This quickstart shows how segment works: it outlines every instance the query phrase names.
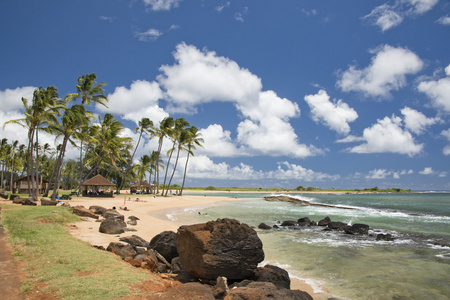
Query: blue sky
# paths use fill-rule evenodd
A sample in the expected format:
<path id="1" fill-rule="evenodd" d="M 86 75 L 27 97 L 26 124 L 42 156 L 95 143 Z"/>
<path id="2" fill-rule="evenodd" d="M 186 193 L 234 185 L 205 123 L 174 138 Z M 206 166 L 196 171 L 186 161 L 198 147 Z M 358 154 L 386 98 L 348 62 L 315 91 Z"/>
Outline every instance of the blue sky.
<path id="1" fill-rule="evenodd" d="M 450 2 L 441 0 L 345 1 L 295 1 L 129 0 L 55 1 L 9 0 L 0 2 L 0 123 L 23 116 L 21 97 L 31 98 L 33 90 L 40 86 L 56 86 L 61 97 L 74 92 L 77 78 L 85 73 L 97 73 L 98 82 L 105 82 L 110 108 L 91 107 L 97 114 L 112 113 L 127 126 L 126 135 L 136 138 L 133 128 L 142 117 L 148 117 L 157 123 L 166 116 L 183 117 L 200 129 L 204 139 L 204 149 L 197 150 L 188 168 L 188 186 L 256 187 L 294 188 L 300 185 L 327 188 L 401 187 L 422 190 L 450 190 Z M 26 133 L 20 128 L 11 125 L 0 130 L 0 136 L 26 143 Z M 146 139 L 138 151 L 137 157 L 156 149 L 156 141 Z M 54 138 L 43 136 L 42 142 L 55 143 Z M 76 158 L 76 150 L 72 149 L 68 155 Z M 173 182 L 182 183 L 178 174 Z"/>

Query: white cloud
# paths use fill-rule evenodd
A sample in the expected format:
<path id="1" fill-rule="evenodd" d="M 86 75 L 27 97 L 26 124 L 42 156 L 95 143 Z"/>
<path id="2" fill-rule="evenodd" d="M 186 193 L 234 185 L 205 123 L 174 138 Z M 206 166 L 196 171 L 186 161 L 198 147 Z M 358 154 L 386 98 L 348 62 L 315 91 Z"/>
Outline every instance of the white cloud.
<path id="1" fill-rule="evenodd" d="M 28 105 L 31 105 L 32 100 L 34 91 L 38 88 L 30 86 L 26 86 L 24 87 L 18 87 L 14 89 L 7 89 L 3 91 L 0 91 L 0 96 L 1 110 L 4 112 L 8 112 L 12 111 L 23 110 L 24 106 L 23 105 L 22 98 L 26 98 L 28 101 Z"/>
<path id="2" fill-rule="evenodd" d="M 449 143 L 448 145 L 444 147 L 443 152 L 444 155 L 450 155 L 450 129 L 448 129 L 443 131 L 442 130 L 441 135 L 445 137 Z"/>
<path id="3" fill-rule="evenodd" d="M 151 7 L 151 9 L 155 11 L 159 11 L 163 10 L 168 11 L 174 8 L 178 7 L 182 0 L 143 0 L 144 4 Z"/>
<path id="4" fill-rule="evenodd" d="M 447 16 L 444 16 L 438 19 L 437 22 L 443 25 L 450 25 L 450 16 L 446 15 Z"/>
<path id="5" fill-rule="evenodd" d="M 274 91 L 262 91 L 262 84 L 260 79 L 248 70 L 240 67 L 236 62 L 224 57 L 217 56 L 215 52 L 206 50 L 200 51 L 196 47 L 180 43 L 174 55 L 176 61 L 175 65 L 165 65 L 160 68 L 162 74 L 157 78 L 161 86 L 165 91 L 165 98 L 168 102 L 167 110 L 173 112 L 188 112 L 195 113 L 197 104 L 219 101 L 232 103 L 245 119 L 238 126 L 238 134 L 236 142 L 240 144 L 240 150 L 246 153 L 277 155 L 292 155 L 298 157 L 306 157 L 321 152 L 313 147 L 298 143 L 298 138 L 288 119 L 299 116 L 300 110 L 297 104 L 287 99 L 278 97 Z"/>
<path id="6" fill-rule="evenodd" d="M 366 15 L 363 19 L 369 19 L 384 32 L 385 31 L 397 26 L 403 21 L 403 17 L 393 10 L 393 8 L 387 4 L 382 4 L 384 5 L 379 6 L 372 10 L 370 14 Z"/>
<path id="7" fill-rule="evenodd" d="M 404 116 L 404 118 L 405 128 L 412 132 L 416 134 L 421 134 L 426 130 L 428 126 L 435 124 L 440 121 L 440 118 L 436 117 L 437 118 L 428 118 L 423 114 L 413 109 L 408 107 L 404 107 L 401 111 L 401 112 Z"/>
<path id="8" fill-rule="evenodd" d="M 425 167 L 424 170 L 420 171 L 419 170 L 419 174 L 424 175 L 432 175 L 437 173 L 434 171 L 433 171 L 432 167 Z"/>
<path id="9" fill-rule="evenodd" d="M 401 176 L 406 175 L 410 175 L 414 173 L 414 171 L 410 169 L 411 170 L 391 171 L 393 170 L 388 171 L 387 169 L 376 169 L 369 171 L 369 173 L 364 177 L 367 179 L 385 179 L 389 177 L 391 177 L 394 179 L 400 179 Z"/>
<path id="10" fill-rule="evenodd" d="M 144 32 L 135 32 L 135 36 L 137 37 L 139 41 L 147 42 L 148 41 L 154 41 L 159 38 L 162 34 L 162 32 L 157 29 L 154 29 L 152 28 Z"/>
<path id="11" fill-rule="evenodd" d="M 375 55 L 372 59 L 371 64 L 367 67 L 363 69 L 358 69 L 354 66 L 350 66 L 348 70 L 340 74 L 340 78 L 336 84 L 345 92 L 354 91 L 361 92 L 368 96 L 381 96 L 386 97 L 390 96 L 390 91 L 394 90 L 398 90 L 406 85 L 406 75 L 416 73 L 422 69 L 423 63 L 416 54 L 407 49 L 398 47 L 393 47 L 388 45 L 384 45 L 373 51 Z"/>
<path id="12" fill-rule="evenodd" d="M 341 100 L 331 102 L 329 96 L 325 90 L 320 90 L 317 94 L 313 95 L 306 95 L 304 98 L 308 104 L 311 109 L 312 117 L 315 122 L 321 122 L 331 129 L 341 134 L 348 134 L 350 131 L 350 127 L 348 123 L 355 121 L 358 117 L 358 115 L 354 109 L 350 107 L 344 102 Z"/>
<path id="13" fill-rule="evenodd" d="M 415 141 L 410 132 L 402 129 L 402 119 L 394 115 L 393 114 L 392 118 L 386 117 L 382 120 L 378 120 L 377 123 L 368 128 L 364 129 L 363 136 L 365 143 L 354 147 L 350 149 L 350 152 L 357 153 L 392 153 L 405 154 L 411 157 L 421 152 L 423 148 L 423 144 L 416 144 Z"/>
<path id="14" fill-rule="evenodd" d="M 337 140 L 336 143 L 348 143 L 364 141 L 365 140 L 364 137 L 361 137 L 350 135 L 342 139 Z"/>
<path id="15" fill-rule="evenodd" d="M 338 175 L 332 175 L 320 172 L 317 172 L 313 170 L 304 168 L 301 165 L 291 164 L 285 161 L 284 162 L 280 162 L 278 167 L 276 171 L 269 172 L 269 177 L 280 180 L 300 180 L 309 182 L 312 181 L 324 181 L 322 180 L 333 181 L 337 180 L 341 177 Z"/>
<path id="16" fill-rule="evenodd" d="M 211 157 L 228 157 L 241 156 L 246 154 L 237 148 L 236 147 L 231 138 L 231 131 L 223 130 L 222 125 L 214 124 L 209 126 L 205 129 L 201 129 L 200 132 L 204 141 L 203 149 L 198 147 L 197 152 L 206 154 Z"/>
<path id="17" fill-rule="evenodd" d="M 100 16 L 99 19 L 103 21 L 109 22 L 109 23 L 113 22 L 116 18 L 114 17 L 104 16 Z"/>
<path id="18" fill-rule="evenodd" d="M 220 12 L 225 8 L 231 7 L 230 6 L 230 2 L 228 1 L 229 2 L 225 2 L 227 3 L 223 5 L 219 5 L 215 7 L 215 10 L 219 12 Z"/>
<path id="19" fill-rule="evenodd" d="M 109 100 L 108 105 L 108 109 L 100 105 L 96 105 L 96 109 L 101 112 L 108 112 L 121 115 L 123 119 L 131 120 L 137 123 L 144 117 L 149 117 L 152 121 L 157 122 L 168 116 L 168 113 L 158 106 L 158 100 L 163 98 L 163 93 L 156 82 L 150 82 L 143 80 L 137 80 L 132 83 L 129 89 L 123 86 L 116 87 L 113 93 L 107 96 Z"/>
<path id="20" fill-rule="evenodd" d="M 433 104 L 435 107 L 444 109 L 446 112 L 450 112 L 450 64 L 445 69 L 446 77 L 442 78 L 443 79 L 436 80 L 422 81 L 418 86 L 418 90 L 424 93 L 431 99 Z"/>
<path id="21" fill-rule="evenodd" d="M 437 4 L 439 0 L 397 0 L 391 5 L 387 4 L 383 4 L 373 9 L 370 14 L 363 17 L 363 19 L 367 19 L 373 23 L 373 25 L 378 26 L 383 32 L 387 30 L 391 29 L 401 24 L 406 17 L 415 17 L 424 13 L 430 10 Z"/>

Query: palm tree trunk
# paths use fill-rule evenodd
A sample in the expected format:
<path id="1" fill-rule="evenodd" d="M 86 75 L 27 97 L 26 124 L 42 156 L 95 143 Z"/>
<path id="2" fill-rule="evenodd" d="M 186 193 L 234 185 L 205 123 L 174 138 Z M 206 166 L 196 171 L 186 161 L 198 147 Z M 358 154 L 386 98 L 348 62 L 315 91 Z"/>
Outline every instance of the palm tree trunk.
<path id="1" fill-rule="evenodd" d="M 174 176 L 174 174 L 176 170 L 178 161 L 181 148 L 181 144 L 179 148 L 178 146 L 178 150 L 176 160 L 175 162 L 173 171 L 170 179 L 168 185 L 170 188 L 170 185 Z M 167 191 L 169 190 L 166 190 L 165 196 L 167 196 Z"/>
<path id="2" fill-rule="evenodd" d="M 163 187 L 161 194 L 162 195 L 164 194 L 164 190 L 166 190 L 166 196 L 167 194 L 167 190 L 166 185 L 165 187 L 168 171 L 170 162 L 173 152 L 174 147 L 175 149 L 175 141 L 174 144 L 169 156 L 167 164 L 166 169 L 164 180 Z"/>
<path id="3" fill-rule="evenodd" d="M 119 187 L 118 190 L 120 191 L 122 188 L 125 181 L 125 179 L 129 171 L 135 154 L 140 143 L 141 138 L 143 133 L 142 129 L 137 143 L 137 144 L 129 162 L 126 169 L 124 173 L 122 182 Z"/>
<path id="4" fill-rule="evenodd" d="M 189 153 L 190 155 L 189 151 L 188 151 L 185 167 L 184 171 L 184 175 L 182 185 L 180 192 L 179 196 L 180 195 L 181 197 L 184 187 L 185 181 L 187 170 L 188 163 L 189 159 Z"/>

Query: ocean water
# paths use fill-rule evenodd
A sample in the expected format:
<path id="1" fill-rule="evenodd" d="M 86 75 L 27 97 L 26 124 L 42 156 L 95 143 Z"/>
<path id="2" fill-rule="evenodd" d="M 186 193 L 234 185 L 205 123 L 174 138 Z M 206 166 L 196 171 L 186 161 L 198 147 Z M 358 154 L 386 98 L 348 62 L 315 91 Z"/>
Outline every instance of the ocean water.
<path id="1" fill-rule="evenodd" d="M 336 207 L 305 206 L 289 203 L 264 201 L 263 196 L 282 194 L 220 193 L 208 193 L 209 196 L 237 197 L 246 201 L 225 202 L 203 207 L 196 207 L 172 212 L 167 216 L 181 224 L 199 223 L 220 218 L 234 218 L 255 227 L 262 242 L 265 255 L 265 263 L 275 264 L 289 271 L 291 277 L 307 278 L 317 292 L 321 292 L 321 287 L 326 286 L 330 294 L 338 299 L 450 299 L 450 193 L 445 192 L 433 193 L 379 194 L 283 194 L 312 202 L 335 205 Z M 340 232 L 323 231 L 323 227 L 303 227 L 293 230 L 261 230 L 256 227 L 263 222 L 271 226 L 285 220 L 296 220 L 302 217 L 308 217 L 312 220 L 318 221 L 327 216 L 333 221 L 342 221 L 350 224 L 361 223 L 370 225 L 369 236 L 350 235 Z M 377 233 L 390 233 L 394 237 L 394 241 L 376 241 Z"/>

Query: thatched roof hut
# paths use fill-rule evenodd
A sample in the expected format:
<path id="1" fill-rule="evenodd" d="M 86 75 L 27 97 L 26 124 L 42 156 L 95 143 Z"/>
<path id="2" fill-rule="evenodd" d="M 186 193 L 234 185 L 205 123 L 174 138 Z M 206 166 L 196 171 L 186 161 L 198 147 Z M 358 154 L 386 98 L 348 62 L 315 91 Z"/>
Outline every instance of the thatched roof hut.
<path id="1" fill-rule="evenodd" d="M 143 180 L 141 180 L 131 185 L 130 188 L 131 193 L 136 193 L 138 189 L 139 190 L 140 190 L 144 189 L 146 193 L 149 193 L 149 191 L 153 186 L 154 185 L 150 185 L 147 181 Z"/>
<path id="2" fill-rule="evenodd" d="M 113 192 L 111 188 L 112 187 L 117 185 L 113 183 L 112 183 L 102 176 L 98 174 L 90 179 L 82 183 L 82 195 L 84 196 L 101 197 L 113 197 Z M 103 187 L 109 187 L 108 190 L 104 190 L 100 189 Z"/>

